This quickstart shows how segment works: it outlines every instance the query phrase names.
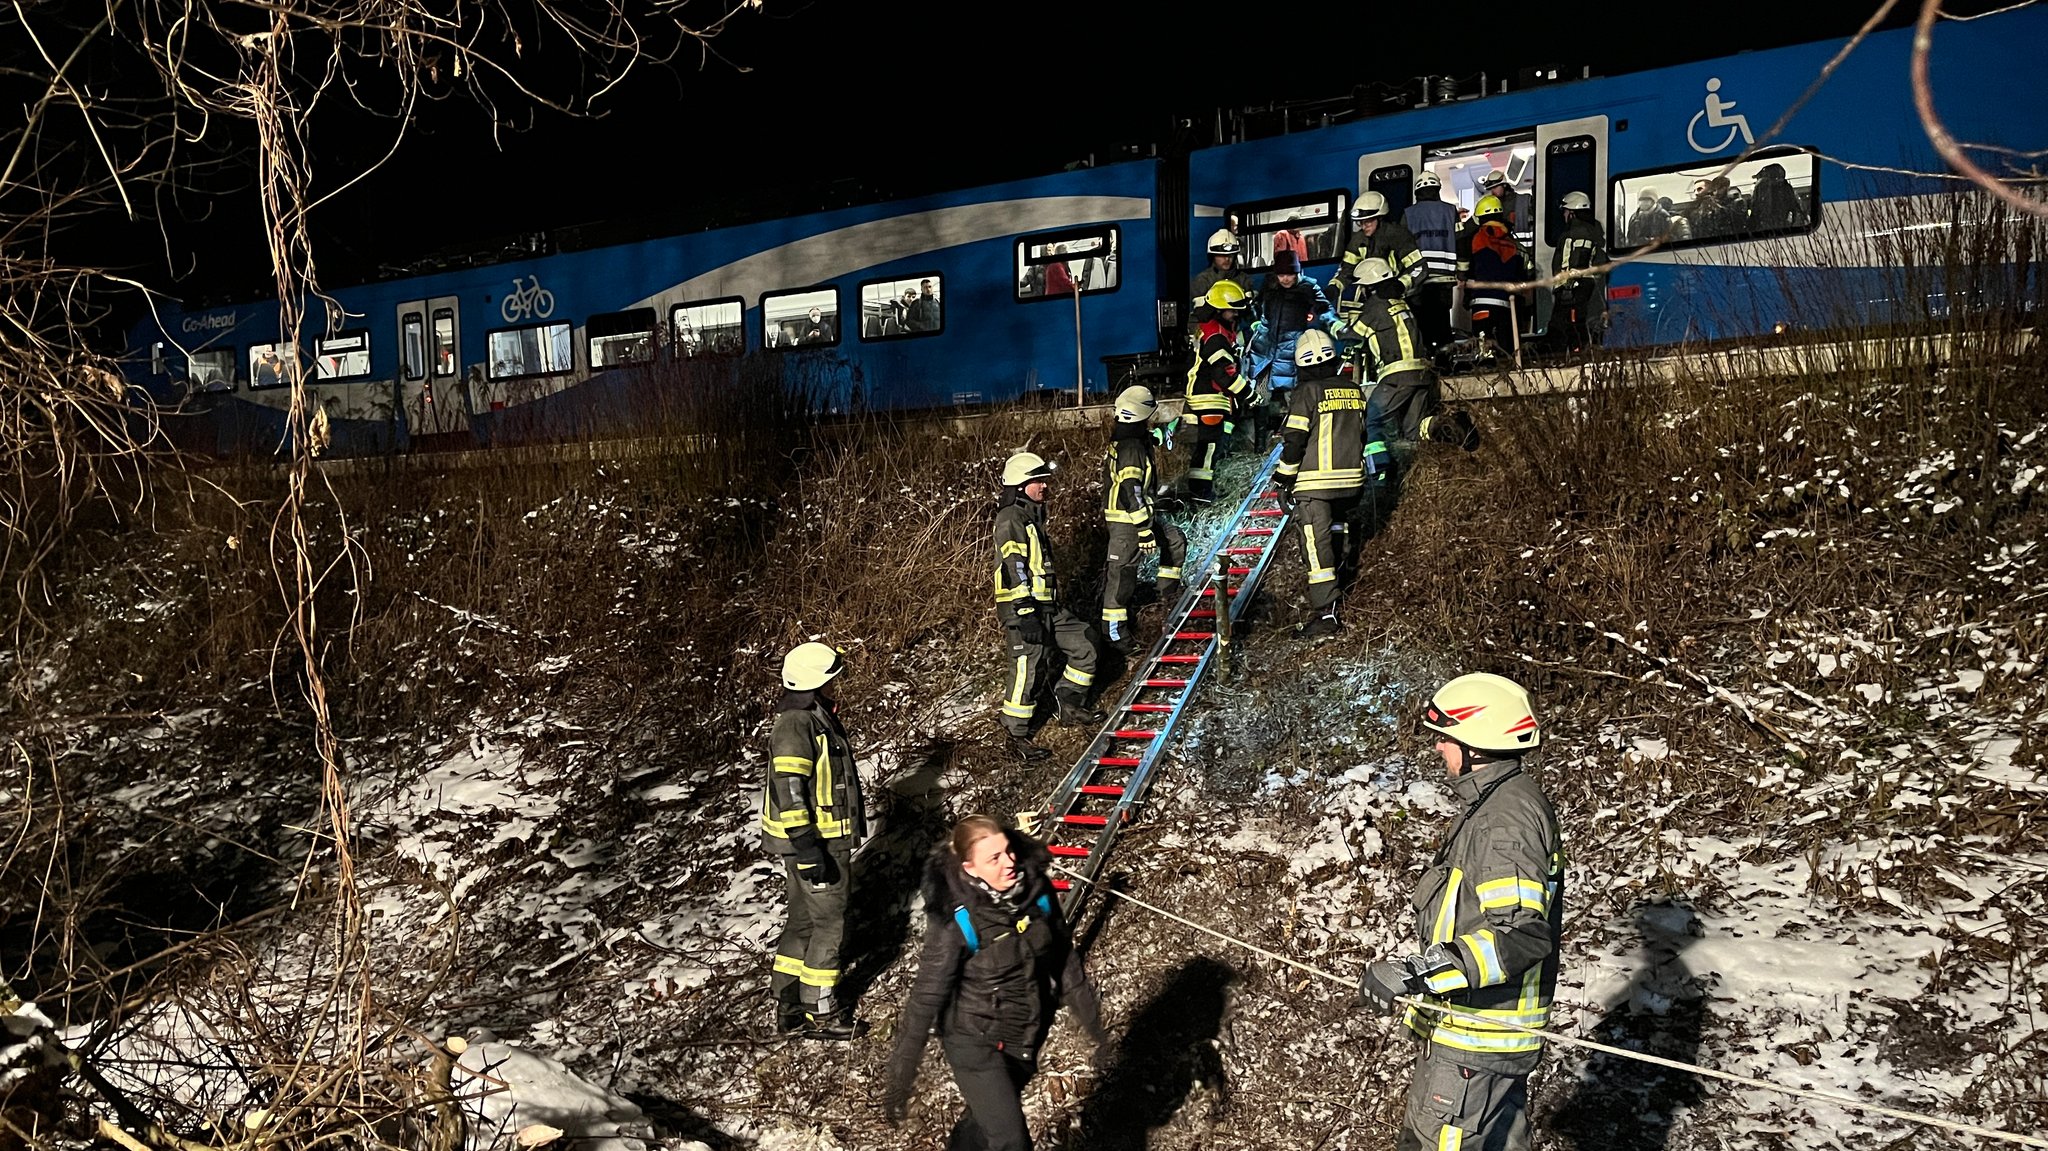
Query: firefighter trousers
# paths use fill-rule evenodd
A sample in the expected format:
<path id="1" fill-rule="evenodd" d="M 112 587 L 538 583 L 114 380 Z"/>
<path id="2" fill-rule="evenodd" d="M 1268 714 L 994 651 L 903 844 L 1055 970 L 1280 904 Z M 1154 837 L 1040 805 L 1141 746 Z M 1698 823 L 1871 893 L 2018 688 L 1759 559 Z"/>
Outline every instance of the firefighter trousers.
<path id="1" fill-rule="evenodd" d="M 1424 438 L 1424 422 L 1442 409 L 1440 381 L 1434 372 L 1410 371 L 1393 374 L 1375 387 L 1371 402 L 1380 410 L 1383 433 L 1398 441 L 1418 442 Z"/>
<path id="2" fill-rule="evenodd" d="M 1010 665 L 1007 674 L 1002 713 L 1003 724 L 1011 734 L 1028 737 L 1033 725 L 1041 679 L 1055 648 L 1065 656 L 1065 667 L 1054 694 L 1078 704 L 1084 703 L 1092 690 L 1098 657 L 1094 633 L 1089 624 L 1062 608 L 1052 610 L 1045 643 L 1027 643 L 1015 625 L 1005 627 Z"/>
<path id="3" fill-rule="evenodd" d="M 1212 502 L 1215 497 L 1214 477 L 1216 468 L 1228 454 L 1228 438 L 1224 429 L 1229 416 L 1224 413 L 1204 411 L 1198 414 L 1194 427 L 1195 436 L 1191 451 L 1187 488 L 1191 498 L 1203 502 Z"/>
<path id="4" fill-rule="evenodd" d="M 821 841 L 836 867 L 837 877 L 833 884 L 814 886 L 803 877 L 794 857 L 784 857 L 785 885 L 788 901 L 788 918 L 778 946 L 770 983 L 779 1005 L 785 1009 L 799 1008 L 820 1018 L 836 1014 L 843 1006 L 837 996 L 852 871 L 852 836 L 843 836 Z"/>
<path id="5" fill-rule="evenodd" d="M 1333 609 L 1345 580 L 1349 578 L 1355 545 L 1351 527 L 1359 499 L 1355 493 L 1325 495 L 1311 493 L 1297 496 L 1293 515 L 1301 529 L 1310 605 L 1316 613 L 1321 614 Z"/>
<path id="6" fill-rule="evenodd" d="M 1128 627 L 1130 616 L 1129 607 L 1138 585 L 1142 556 L 1138 544 L 1139 527 L 1128 523 L 1109 523 L 1102 617 L 1108 637 L 1116 640 Z M 1159 564 L 1156 577 L 1164 595 L 1170 590 L 1163 587 L 1170 581 L 1177 585 L 1181 579 L 1187 544 L 1185 534 L 1177 527 L 1155 517 L 1152 526 L 1158 546 Z"/>
<path id="7" fill-rule="evenodd" d="M 1448 1058 L 1448 1051 L 1425 1041 L 1420 1046 L 1394 1151 L 1529 1151 L 1531 1140 L 1526 1113 L 1526 1073 L 1514 1074 L 1462 1066 Z"/>

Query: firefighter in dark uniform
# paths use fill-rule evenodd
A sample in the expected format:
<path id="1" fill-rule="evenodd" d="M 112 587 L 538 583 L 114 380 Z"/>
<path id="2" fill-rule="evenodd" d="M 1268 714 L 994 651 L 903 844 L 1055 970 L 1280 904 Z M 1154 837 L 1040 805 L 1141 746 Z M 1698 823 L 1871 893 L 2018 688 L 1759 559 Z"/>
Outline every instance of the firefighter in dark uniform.
<path id="1" fill-rule="evenodd" d="M 1358 990 L 1361 1004 L 1392 1012 L 1397 995 L 1457 1010 L 1456 1016 L 1405 1004 L 1404 1022 L 1421 1040 L 1396 1151 L 1457 1147 L 1488 1151 L 1526 1151 L 1531 1145 L 1526 1109 L 1526 1079 L 1541 1059 L 1541 1040 L 1521 1028 L 1540 1030 L 1548 1024 L 1558 973 L 1565 861 L 1558 820 L 1526 755 L 1540 746 L 1540 730 L 1526 691 L 1508 678 L 1481 673 L 1454 678 L 1436 692 L 1423 716 L 1464 810 L 1445 836 L 1412 896 L 1420 952 L 1368 965 Z"/>
<path id="2" fill-rule="evenodd" d="M 1189 498 L 1202 505 L 1215 502 L 1214 469 L 1225 454 L 1237 421 L 1249 401 L 1252 386 L 1242 373 L 1238 322 L 1247 304 L 1247 295 L 1235 282 L 1224 280 L 1210 287 L 1206 300 L 1213 314 L 1198 327 L 1197 356 L 1188 374 L 1186 409 L 1195 422 L 1195 437 L 1188 475 Z"/>
<path id="3" fill-rule="evenodd" d="M 759 817 L 765 850 L 783 860 L 789 911 L 773 965 L 771 986 L 777 1000 L 779 1029 L 821 1040 L 854 1039 L 863 1029 L 837 994 L 854 849 L 866 831 L 863 793 L 849 742 L 827 688 L 843 669 L 841 653 L 825 643 L 807 642 L 786 653 L 782 668 L 783 693 L 771 735 L 771 759 Z"/>
<path id="4" fill-rule="evenodd" d="M 1392 441 L 1411 444 L 1425 440 L 1457 444 L 1469 451 L 1479 447 L 1479 433 L 1470 416 L 1462 410 L 1442 412 L 1440 380 L 1426 348 L 1418 319 L 1403 297 L 1401 284 L 1385 261 L 1369 259 L 1361 263 L 1358 282 L 1363 298 L 1353 317 L 1352 335 L 1356 342 L 1358 380 L 1375 382 L 1369 401 L 1366 450 L 1369 467 L 1380 482 L 1389 480 L 1388 449 Z"/>
<path id="5" fill-rule="evenodd" d="M 1341 315 L 1355 295 L 1356 271 L 1362 259 L 1381 258 L 1393 268 L 1407 295 L 1418 292 L 1428 272 L 1417 238 L 1401 220 L 1392 218 L 1389 213 L 1389 203 L 1383 193 L 1369 191 L 1361 194 L 1349 215 L 1353 235 L 1337 270 L 1331 277 L 1329 292 Z"/>
<path id="6" fill-rule="evenodd" d="M 1367 405 L 1358 382 L 1340 374 L 1335 343 L 1327 333 L 1313 329 L 1302 334 L 1296 346 L 1297 382 L 1291 396 L 1275 483 L 1293 504 L 1293 515 L 1301 527 L 1310 602 L 1314 617 L 1297 627 L 1298 637 L 1311 638 L 1332 634 L 1341 629 L 1335 610 L 1347 561 L 1350 525 L 1365 478 L 1364 428 Z"/>
<path id="7" fill-rule="evenodd" d="M 996 558 L 994 590 L 999 620 L 1004 627 L 1010 662 L 1001 714 L 1013 750 L 1028 763 L 1050 757 L 1051 751 L 1030 741 L 1040 678 L 1055 644 L 1065 657 L 1065 669 L 1053 692 L 1057 707 L 1057 722 L 1066 726 L 1098 725 L 1108 717 L 1088 704 L 1098 657 L 1092 627 L 1059 604 L 1051 544 L 1047 536 L 1045 498 L 1055 466 L 1033 452 L 1018 452 L 1006 462 L 1002 476 L 1003 496 L 992 527 Z"/>
<path id="8" fill-rule="evenodd" d="M 1153 448 L 1167 430 L 1152 424 L 1157 404 L 1150 389 L 1136 384 L 1117 396 L 1111 442 L 1105 457 L 1105 517 L 1107 534 L 1103 611 L 1104 634 L 1110 646 L 1127 655 L 1137 648 L 1129 609 L 1138 585 L 1141 559 L 1148 554 L 1158 554 L 1157 599 L 1170 607 L 1180 598 L 1187 540 L 1179 528 L 1157 515 L 1151 496 L 1153 479 Z"/>
<path id="9" fill-rule="evenodd" d="M 1583 351 L 1596 342 L 1605 325 L 1605 276 L 1591 275 L 1554 286 L 1553 322 L 1561 333 L 1565 352 Z M 1591 199 L 1585 192 L 1568 192 L 1560 199 L 1566 224 L 1560 243 L 1553 253 L 1551 271 L 1553 278 L 1567 271 L 1582 271 L 1600 268 L 1608 264 L 1605 230 L 1593 216 Z"/>
<path id="10" fill-rule="evenodd" d="M 893 1125 L 904 1118 L 925 1048 L 934 1027 L 966 1108 L 946 1144 L 947 1148 L 1027 1151 L 1033 1145 L 1021 1100 L 1060 1005 L 1068 1009 L 1095 1048 L 1095 1063 L 1102 1064 L 1109 1043 L 1101 1025 L 1099 996 L 1088 978 L 1048 873 L 1052 858 L 1045 846 L 985 815 L 964 817 L 929 859 L 922 891 L 927 917 L 917 972 L 898 1023 L 883 1096 L 884 1117 Z"/>
<path id="11" fill-rule="evenodd" d="M 1226 228 L 1217 230 L 1208 237 L 1206 248 L 1211 263 L 1192 278 L 1190 294 L 1192 298 L 1187 327 L 1191 344 L 1199 344 L 1198 328 L 1214 314 L 1208 302 L 1209 291 L 1219 282 L 1231 282 L 1250 300 L 1255 294 L 1254 276 L 1244 267 L 1240 243 L 1235 233 Z"/>

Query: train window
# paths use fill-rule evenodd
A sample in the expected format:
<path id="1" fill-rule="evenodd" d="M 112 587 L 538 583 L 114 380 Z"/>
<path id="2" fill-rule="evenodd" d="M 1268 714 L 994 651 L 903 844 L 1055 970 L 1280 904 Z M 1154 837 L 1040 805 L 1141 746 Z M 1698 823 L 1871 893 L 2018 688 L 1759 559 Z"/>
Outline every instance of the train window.
<path id="1" fill-rule="evenodd" d="M 703 355 L 738 355 L 744 351 L 743 317 L 745 305 L 743 299 L 734 297 L 719 300 L 694 302 L 675 305 L 670 312 L 673 346 L 685 359 Z"/>
<path id="2" fill-rule="evenodd" d="M 233 392 L 237 365 L 237 354 L 233 347 L 224 347 L 191 352 L 188 357 L 188 369 L 189 389 L 194 392 Z"/>
<path id="3" fill-rule="evenodd" d="M 1334 260 L 1341 252 L 1349 196 L 1345 191 L 1337 190 L 1234 205 L 1229 211 L 1229 226 L 1238 235 L 1243 265 L 1253 271 L 1271 266 L 1279 249 L 1293 250 L 1301 263 Z"/>
<path id="4" fill-rule="evenodd" d="M 898 278 L 863 282 L 859 287 L 861 306 L 860 338 L 864 341 L 939 333 L 944 325 L 941 299 L 942 277 L 936 272 Z"/>
<path id="5" fill-rule="evenodd" d="M 1115 225 L 1020 237 L 1014 248 L 1015 298 L 1022 302 L 1114 291 L 1120 284 L 1120 231 Z"/>
<path id="6" fill-rule="evenodd" d="M 836 345 L 839 337 L 839 312 L 836 286 L 764 293 L 761 298 L 764 347 L 781 350 Z"/>
<path id="7" fill-rule="evenodd" d="M 251 390 L 289 386 L 292 381 L 286 365 L 296 360 L 297 350 L 294 342 L 281 342 L 249 346 L 250 384 Z"/>
<path id="8" fill-rule="evenodd" d="M 1388 204 L 1388 216 L 1396 221 L 1403 217 L 1408 206 L 1413 203 L 1413 186 L 1415 171 L 1411 166 L 1403 164 L 1374 169 L 1369 175 L 1367 181 L 1367 190 L 1379 192 L 1386 197 Z"/>
<path id="9" fill-rule="evenodd" d="M 653 358 L 654 334 L 657 323 L 655 311 L 652 307 L 592 315 L 586 322 L 587 361 L 592 371 L 647 362 Z"/>
<path id="10" fill-rule="evenodd" d="M 434 309 L 432 315 L 434 346 L 433 375 L 437 378 L 453 378 L 457 369 L 455 318 L 453 309 Z"/>
<path id="11" fill-rule="evenodd" d="M 359 329 L 338 332 L 331 336 L 315 339 L 314 378 L 320 382 L 337 382 L 365 379 L 371 375 L 370 336 L 368 331 Z"/>
<path id="12" fill-rule="evenodd" d="M 1552 248 L 1561 244 L 1565 224 L 1561 199 L 1570 192 L 1584 193 L 1597 205 L 1599 192 L 1595 186 L 1597 146 L 1593 136 L 1582 135 L 1553 141 L 1546 146 L 1544 181 L 1549 203 L 1543 206 L 1544 243 Z"/>
<path id="13" fill-rule="evenodd" d="M 1717 161 L 1621 176 L 1612 182 L 1613 219 L 1609 222 L 1610 248 L 1627 251 L 1661 239 L 1665 248 L 1696 246 L 1810 232 L 1818 221 L 1819 165 L 1815 153 L 1798 147 L 1768 148 L 1733 166 Z"/>
<path id="14" fill-rule="evenodd" d="M 400 362 L 402 379 L 410 382 L 424 379 L 426 374 L 425 319 L 421 313 L 409 312 L 402 315 L 400 323 Z"/>
<path id="15" fill-rule="evenodd" d="M 490 330 L 486 335 L 489 380 L 501 380 L 542 375 L 569 373 L 574 369 L 572 325 L 567 322 L 552 322 L 512 328 Z"/>

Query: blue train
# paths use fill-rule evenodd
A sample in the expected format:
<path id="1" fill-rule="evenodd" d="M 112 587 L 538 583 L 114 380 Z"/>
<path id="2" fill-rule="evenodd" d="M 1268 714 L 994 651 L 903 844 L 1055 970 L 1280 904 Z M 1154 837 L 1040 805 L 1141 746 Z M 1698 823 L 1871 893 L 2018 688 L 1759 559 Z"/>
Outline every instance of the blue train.
<path id="1" fill-rule="evenodd" d="M 1487 173 L 1504 172 L 1514 189 L 1515 228 L 1545 270 L 1564 227 L 1558 203 L 1568 191 L 1587 194 L 1617 256 L 1641 248 L 1660 212 L 1659 247 L 1614 269 L 1606 287 L 1610 345 L 1689 344 L 1815 325 L 1813 300 L 1836 300 L 1840 320 L 1877 319 L 1898 302 L 1896 281 L 1865 256 L 1953 189 L 1914 114 L 1908 75 L 1910 29 L 1871 36 L 1764 147 L 1736 164 L 1803 95 L 1842 43 L 1802 45 L 1616 77 L 1543 84 L 1314 129 L 972 189 L 585 251 L 541 255 L 333 291 L 341 309 L 281 334 L 276 303 L 155 312 L 135 329 L 127 359 L 134 382 L 166 408 L 165 426 L 190 447 L 221 453 L 279 450 L 294 358 L 314 391 L 331 455 L 357 455 L 628 430 L 651 389 L 712 386 L 750 369 L 799 380 L 819 408 L 908 410 L 1009 403 L 1024 397 L 1104 393 L 1135 377 L 1172 385 L 1185 359 L 1186 288 L 1215 229 L 1233 228 L 1254 271 L 1291 246 L 1313 274 L 1328 275 L 1348 241 L 1347 211 L 1358 192 L 1382 192 L 1398 215 L 1424 172 L 1436 177 L 1445 199 L 1469 210 Z M 2048 11 L 2032 7 L 1938 28 L 1932 84 L 1956 138 L 2026 152 L 2048 148 L 2048 116 L 2039 102 L 2011 96 L 2048 38 Z M 1792 211 L 1686 230 L 1704 195 L 1752 198 L 1766 181 Z M 1548 299 L 1538 292 L 1521 320 L 1531 340 L 1546 333 Z"/>

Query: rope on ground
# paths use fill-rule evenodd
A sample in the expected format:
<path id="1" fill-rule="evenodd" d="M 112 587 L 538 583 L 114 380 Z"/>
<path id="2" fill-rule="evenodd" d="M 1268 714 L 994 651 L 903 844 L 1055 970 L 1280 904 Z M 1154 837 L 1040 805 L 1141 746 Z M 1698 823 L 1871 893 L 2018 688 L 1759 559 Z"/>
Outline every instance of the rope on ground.
<path id="1" fill-rule="evenodd" d="M 1535 1036 L 1546 1042 L 1571 1046 L 1804 1099 L 1822 1102 L 1903 1121 L 2038 1148 L 2048 1148 L 2048 1139 L 1949 1120 L 1940 1117 L 1886 1107 L 1842 1095 L 1797 1088 L 1543 1030 L 1524 1027 L 1468 1013 L 1442 1004 L 1402 995 L 1394 1001 L 1414 1008 Z M 1213 929 L 1055 864 L 1051 868 L 1082 882 L 1090 882 L 1108 894 L 1263 957 L 1272 959 L 1355 991 L 1357 981 L 1305 964 Z"/>

